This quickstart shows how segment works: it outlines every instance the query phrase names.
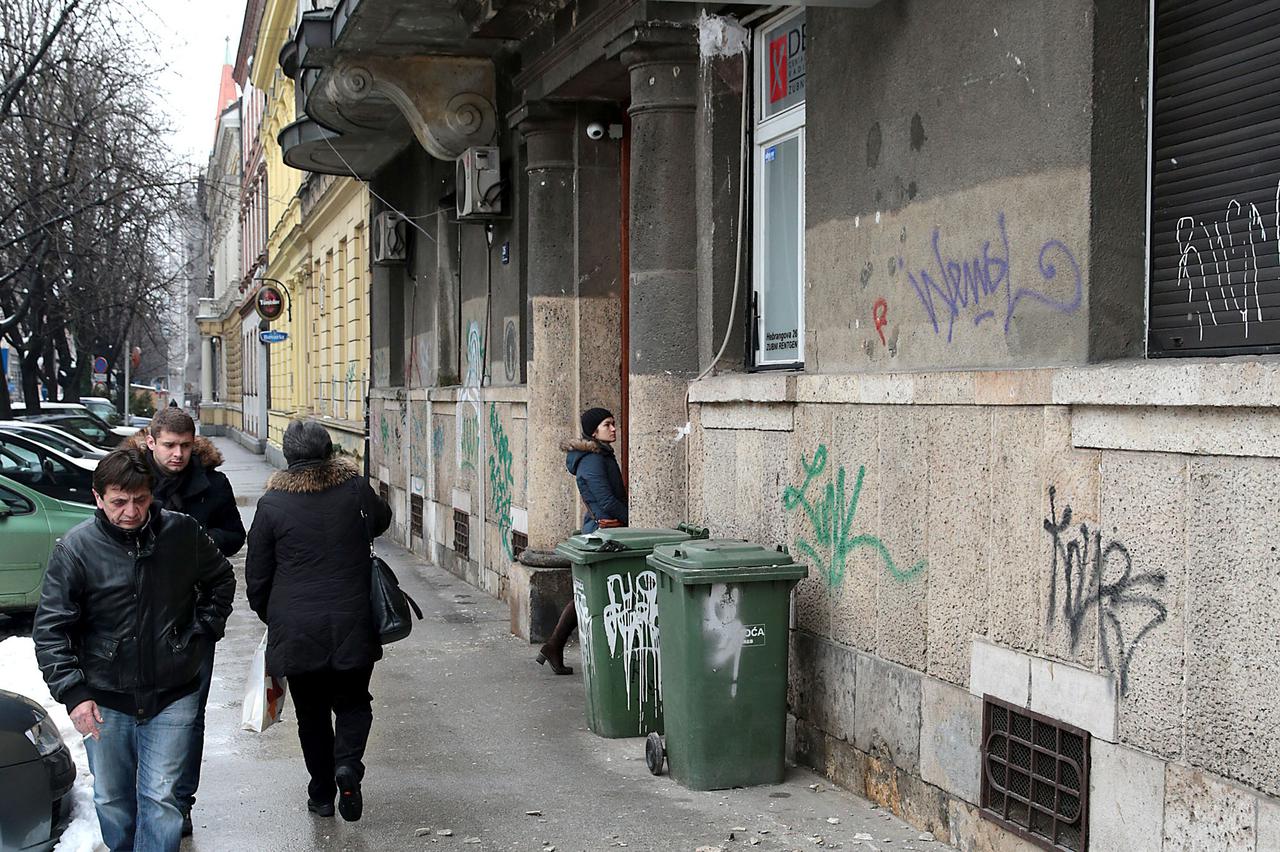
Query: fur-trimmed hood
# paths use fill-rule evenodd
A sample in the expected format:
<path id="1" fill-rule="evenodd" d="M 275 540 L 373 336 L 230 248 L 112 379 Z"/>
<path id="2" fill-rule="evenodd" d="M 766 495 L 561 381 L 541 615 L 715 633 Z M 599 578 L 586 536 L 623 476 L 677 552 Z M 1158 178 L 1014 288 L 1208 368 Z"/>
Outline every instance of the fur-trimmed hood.
<path id="1" fill-rule="evenodd" d="M 223 455 L 209 439 L 197 435 L 192 451 L 192 457 L 197 459 L 206 470 L 214 469 L 221 465 L 225 460 Z M 144 428 L 133 436 L 123 440 L 121 447 L 134 447 L 146 453 L 148 449 L 146 439 L 150 432 L 150 428 Z"/>
<path id="2" fill-rule="evenodd" d="M 360 475 L 356 464 L 351 460 L 341 457 L 333 457 L 316 465 L 291 470 L 287 469 L 277 471 L 271 475 L 266 484 L 266 490 L 290 493 L 318 493 L 332 488 Z"/>
<path id="3" fill-rule="evenodd" d="M 581 452 L 585 453 L 589 452 L 600 453 L 606 452 L 603 445 L 593 439 L 583 438 L 573 438 L 562 442 L 558 448 L 563 452 Z"/>
<path id="4" fill-rule="evenodd" d="M 574 438 L 561 443 L 560 449 L 566 453 L 566 467 L 571 475 L 578 476 L 579 468 L 584 459 L 597 455 L 609 460 L 616 466 L 615 455 L 611 446 L 589 438 Z"/>

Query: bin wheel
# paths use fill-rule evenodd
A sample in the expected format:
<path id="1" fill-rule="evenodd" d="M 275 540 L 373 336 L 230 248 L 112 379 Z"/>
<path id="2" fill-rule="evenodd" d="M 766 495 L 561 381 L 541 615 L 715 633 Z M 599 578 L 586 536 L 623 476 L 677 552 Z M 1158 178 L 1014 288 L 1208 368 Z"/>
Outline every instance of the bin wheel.
<path id="1" fill-rule="evenodd" d="M 645 760 L 651 774 L 655 776 L 661 775 L 666 757 L 665 741 L 663 737 L 654 731 L 647 735 L 645 747 Z"/>

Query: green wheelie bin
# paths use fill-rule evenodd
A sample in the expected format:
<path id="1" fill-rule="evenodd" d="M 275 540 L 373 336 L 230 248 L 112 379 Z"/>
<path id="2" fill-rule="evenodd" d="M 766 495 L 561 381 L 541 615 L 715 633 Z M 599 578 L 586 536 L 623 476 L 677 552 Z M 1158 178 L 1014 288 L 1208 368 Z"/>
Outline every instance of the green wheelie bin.
<path id="1" fill-rule="evenodd" d="M 790 595 L 794 585 L 809 572 L 785 552 L 738 540 L 694 540 L 656 547 L 646 563 L 659 573 L 658 607 L 663 621 L 661 672 L 666 737 L 650 734 L 646 743 L 646 760 L 653 774 L 660 774 L 664 758 L 674 779 L 690 789 L 705 790 L 778 783 L 784 780 Z"/>
<path id="2" fill-rule="evenodd" d="M 587 721 L 591 732 L 606 738 L 638 737 L 663 730 L 657 598 L 658 575 L 644 563 L 655 546 L 707 537 L 707 531 L 685 526 L 678 528 L 609 528 L 574 536 L 556 546 L 556 552 L 571 561 L 586 698 Z"/>

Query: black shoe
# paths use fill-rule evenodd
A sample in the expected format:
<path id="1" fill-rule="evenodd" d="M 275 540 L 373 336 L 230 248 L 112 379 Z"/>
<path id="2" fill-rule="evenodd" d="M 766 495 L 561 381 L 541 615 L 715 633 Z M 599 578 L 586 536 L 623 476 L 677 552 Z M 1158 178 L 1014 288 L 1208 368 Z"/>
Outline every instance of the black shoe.
<path id="1" fill-rule="evenodd" d="M 184 812 L 182 822 L 181 837 L 189 837 L 193 835 L 193 823 L 189 812 Z"/>
<path id="2" fill-rule="evenodd" d="M 574 670 L 571 666 L 566 666 L 563 662 L 563 650 L 554 650 L 544 645 L 535 658 L 536 662 L 541 665 L 545 664 L 549 664 L 553 672 L 557 675 L 572 675 Z"/>
<path id="3" fill-rule="evenodd" d="M 363 805 L 360 783 L 353 768 L 349 766 L 342 766 L 337 769 L 335 779 L 339 789 L 338 800 L 338 810 L 345 821 L 352 822 L 357 821 L 361 818 Z"/>
<path id="4" fill-rule="evenodd" d="M 321 802 L 308 798 L 307 803 L 307 809 L 312 813 L 322 817 L 333 817 L 335 810 L 332 802 Z"/>

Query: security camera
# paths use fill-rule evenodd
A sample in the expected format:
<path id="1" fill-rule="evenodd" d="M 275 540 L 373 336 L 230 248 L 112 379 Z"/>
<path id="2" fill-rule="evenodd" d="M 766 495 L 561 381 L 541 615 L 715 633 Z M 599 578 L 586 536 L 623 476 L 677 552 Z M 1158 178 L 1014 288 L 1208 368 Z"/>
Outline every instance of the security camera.
<path id="1" fill-rule="evenodd" d="M 596 140 L 603 139 L 606 133 L 606 128 L 604 124 L 600 122 L 592 122 L 587 126 L 586 133 L 589 139 Z"/>

